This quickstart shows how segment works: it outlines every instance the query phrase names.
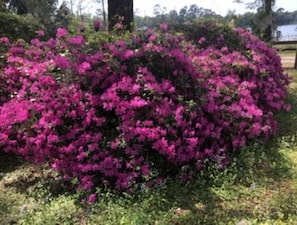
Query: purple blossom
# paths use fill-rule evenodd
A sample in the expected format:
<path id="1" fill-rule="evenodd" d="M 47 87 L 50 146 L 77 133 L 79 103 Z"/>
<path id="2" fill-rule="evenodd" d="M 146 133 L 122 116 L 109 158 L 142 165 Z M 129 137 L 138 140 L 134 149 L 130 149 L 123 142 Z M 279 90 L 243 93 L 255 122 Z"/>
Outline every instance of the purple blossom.
<path id="1" fill-rule="evenodd" d="M 204 43 L 206 40 L 206 38 L 205 37 L 201 37 L 198 41 L 198 42 L 200 45 Z"/>
<path id="2" fill-rule="evenodd" d="M 134 108 L 139 108 L 147 105 L 147 102 L 145 100 L 138 97 L 134 97 L 130 102 L 130 106 Z"/>
<path id="3" fill-rule="evenodd" d="M 98 19 L 96 19 L 93 23 L 94 29 L 97 33 L 100 29 L 102 25 L 100 20 Z"/>
<path id="4" fill-rule="evenodd" d="M 149 41 L 154 42 L 156 39 L 157 38 L 155 34 L 153 34 L 149 37 Z"/>
<path id="5" fill-rule="evenodd" d="M 66 57 L 58 55 L 58 56 L 55 57 L 54 61 L 56 65 L 62 69 L 66 69 L 70 67 L 70 63 Z"/>
<path id="6" fill-rule="evenodd" d="M 84 62 L 80 64 L 78 68 L 78 73 L 81 75 L 85 73 L 87 71 L 91 69 L 91 67 L 90 63 L 86 62 Z"/>
<path id="7" fill-rule="evenodd" d="M 90 204 L 94 203 L 96 200 L 97 199 L 96 194 L 91 194 L 88 198 L 88 199 L 87 203 Z"/>
<path id="8" fill-rule="evenodd" d="M 168 25 L 166 24 L 161 24 L 160 27 L 162 31 L 167 31 L 168 29 Z"/>
<path id="9" fill-rule="evenodd" d="M 68 41 L 70 44 L 79 45 L 77 46 L 82 46 L 84 44 L 85 40 L 83 36 L 79 35 L 78 36 L 71 38 L 70 37 Z"/>
<path id="10" fill-rule="evenodd" d="M 29 102 L 25 100 L 20 102 L 16 100 L 14 100 L 7 102 L 7 103 L 0 107 L 0 126 L 10 126 L 17 123 L 21 123 L 24 122 L 29 119 L 30 115 L 29 110 Z"/>
<path id="11" fill-rule="evenodd" d="M 78 31 L 82 33 L 85 31 L 85 25 L 81 23 L 78 25 Z"/>
<path id="12" fill-rule="evenodd" d="M 9 46 L 10 42 L 8 37 L 0 37 L 0 43 L 5 45 L 8 46 Z"/>
<path id="13" fill-rule="evenodd" d="M 67 36 L 68 32 L 65 28 L 58 28 L 56 35 L 57 38 L 59 38 Z"/>
<path id="14" fill-rule="evenodd" d="M 123 57 L 124 60 L 126 60 L 130 58 L 134 55 L 134 51 L 129 49 L 125 52 L 125 53 Z"/>
<path id="15" fill-rule="evenodd" d="M 43 37 L 45 34 L 43 30 L 39 30 L 38 29 L 37 34 L 39 37 Z"/>
<path id="16" fill-rule="evenodd" d="M 115 28 L 118 30 L 122 30 L 123 28 L 123 23 L 121 22 L 119 22 L 115 24 Z"/>

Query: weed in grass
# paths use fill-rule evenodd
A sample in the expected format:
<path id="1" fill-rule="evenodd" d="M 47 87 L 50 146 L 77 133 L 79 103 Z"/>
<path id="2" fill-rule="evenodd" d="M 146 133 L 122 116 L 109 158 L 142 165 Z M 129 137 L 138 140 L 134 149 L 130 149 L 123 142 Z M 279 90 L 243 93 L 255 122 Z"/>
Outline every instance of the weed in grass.
<path id="1" fill-rule="evenodd" d="M 166 198 L 165 199 L 162 192 L 156 192 L 152 190 L 149 190 L 145 193 L 140 193 L 137 195 L 131 195 L 119 196 L 111 192 L 101 192 L 98 203 L 88 207 L 88 224 L 104 224 L 108 225 L 119 224 L 125 225 L 152 224 L 169 224 L 164 222 L 169 221 L 167 216 L 170 208 Z"/>
<path id="2" fill-rule="evenodd" d="M 285 187 L 280 187 L 279 194 L 275 197 L 271 203 L 273 211 L 271 212 L 274 217 L 277 217 L 274 219 L 282 219 L 286 220 L 293 217 L 297 220 L 297 190 L 296 186 L 288 186 L 287 182 Z"/>
<path id="3" fill-rule="evenodd" d="M 82 213 L 81 209 L 77 206 L 73 197 L 69 196 L 61 196 L 51 201 L 49 204 L 39 205 L 37 209 L 37 207 L 29 210 L 25 217 L 21 219 L 19 223 L 23 225 L 41 224 L 46 225 L 61 224 L 65 225 L 80 224 L 82 218 L 81 217 Z"/>

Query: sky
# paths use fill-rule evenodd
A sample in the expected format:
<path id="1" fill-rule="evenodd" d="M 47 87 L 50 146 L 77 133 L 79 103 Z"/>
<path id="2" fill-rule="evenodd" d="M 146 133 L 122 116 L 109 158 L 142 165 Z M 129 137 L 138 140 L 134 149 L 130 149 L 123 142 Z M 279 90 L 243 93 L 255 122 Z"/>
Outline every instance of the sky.
<path id="1" fill-rule="evenodd" d="M 136 15 L 143 16 L 153 16 L 153 9 L 156 4 L 159 4 L 163 8 L 164 6 L 167 10 L 166 13 L 174 9 L 178 11 L 185 6 L 189 6 L 195 3 L 199 7 L 204 7 L 202 8 L 210 9 L 216 13 L 225 16 L 229 10 L 235 12 L 235 14 L 242 14 L 246 12 L 251 10 L 246 8 L 245 4 L 234 3 L 234 0 L 134 0 L 134 12 L 136 12 Z M 291 12 L 297 10 L 297 0 L 276 0 L 276 9 L 280 8 L 284 8 L 285 11 L 289 11 Z M 80 1 L 84 4 L 84 12 L 87 13 L 96 14 L 96 9 L 100 8 L 101 4 L 96 3 L 92 0 L 87 1 L 85 0 L 73 0 L 74 4 Z M 244 2 L 252 2 L 255 0 L 241 0 Z M 60 5 L 63 0 L 59 0 Z M 76 7 L 74 7 L 74 12 L 76 12 Z M 107 0 L 104 1 L 107 2 Z"/>
<path id="2" fill-rule="evenodd" d="M 189 6 L 195 3 L 199 7 L 204 7 L 202 8 L 210 9 L 220 15 L 225 16 L 228 12 L 228 10 L 235 11 L 236 14 L 242 14 L 250 10 L 245 8 L 245 4 L 234 3 L 234 0 L 177 0 L 134 0 L 134 12 L 136 9 L 137 15 L 145 16 L 143 15 L 152 16 L 153 14 L 153 7 L 158 3 L 162 8 L 166 6 L 167 12 L 174 9 L 178 11 L 185 6 Z M 297 0 L 276 0 L 276 8 L 284 8 L 285 11 L 293 11 L 297 10 Z M 253 0 L 244 0 L 244 2 L 253 2 Z"/>

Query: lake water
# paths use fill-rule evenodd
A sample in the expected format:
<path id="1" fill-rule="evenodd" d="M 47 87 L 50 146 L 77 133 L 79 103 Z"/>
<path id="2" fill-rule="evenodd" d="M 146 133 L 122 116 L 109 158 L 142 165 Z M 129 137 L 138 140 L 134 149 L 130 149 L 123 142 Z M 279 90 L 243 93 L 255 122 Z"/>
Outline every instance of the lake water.
<path id="1" fill-rule="evenodd" d="M 281 33 L 281 35 L 279 39 L 281 41 L 293 40 L 297 40 L 297 24 L 292 24 L 294 25 L 286 25 L 280 26 L 278 27 L 278 31 L 282 32 Z"/>

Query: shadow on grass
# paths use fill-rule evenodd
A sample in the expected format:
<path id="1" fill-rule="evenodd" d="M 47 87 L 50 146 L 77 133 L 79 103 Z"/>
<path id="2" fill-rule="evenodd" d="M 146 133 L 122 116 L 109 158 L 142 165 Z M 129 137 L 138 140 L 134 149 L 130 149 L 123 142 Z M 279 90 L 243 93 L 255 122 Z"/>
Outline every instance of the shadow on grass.
<path id="1" fill-rule="evenodd" d="M 281 112 L 276 115 L 276 117 L 279 123 L 279 130 L 278 135 L 282 138 L 289 142 L 291 142 L 297 145 L 297 70 L 289 70 L 289 71 L 292 76 L 292 82 L 289 87 L 288 90 L 288 97 L 287 102 L 291 105 L 291 109 L 290 112 Z"/>
<path id="2" fill-rule="evenodd" d="M 12 153 L 7 153 L 1 150 L 0 151 L 0 174 L 4 174 L 10 172 L 14 170 L 19 166 L 23 164 L 23 160 L 19 157 Z M 0 175 L 0 179 L 2 178 Z"/>
<path id="3" fill-rule="evenodd" d="M 0 187 L 7 188 L 7 190 L 14 190 L 18 193 L 29 196 L 39 198 L 41 197 L 46 198 L 57 196 L 61 194 L 65 194 L 74 193 L 74 190 L 72 190 L 70 182 L 64 181 L 58 173 L 50 168 L 50 166 L 46 165 L 35 165 L 32 163 L 26 162 L 21 158 L 12 153 L 6 153 L 0 150 Z"/>
<path id="4" fill-rule="evenodd" d="M 231 164 L 225 171 L 217 172 L 212 172 L 204 177 L 198 179 L 185 186 L 174 184 L 168 187 L 166 193 L 166 201 L 168 201 L 168 206 L 175 206 L 173 211 L 172 224 L 181 225 L 202 224 L 206 225 L 215 224 L 227 224 L 231 222 L 235 224 L 244 219 L 256 218 L 260 220 L 264 217 L 272 216 L 272 209 L 265 205 L 273 196 L 273 190 L 277 189 L 278 183 L 284 181 L 290 177 L 290 165 L 286 158 L 279 154 L 275 153 L 271 154 L 266 152 L 260 157 L 256 159 L 251 156 L 239 159 Z M 262 212 L 255 209 L 267 207 L 267 210 Z M 206 180 L 204 185 L 202 180 Z"/>

